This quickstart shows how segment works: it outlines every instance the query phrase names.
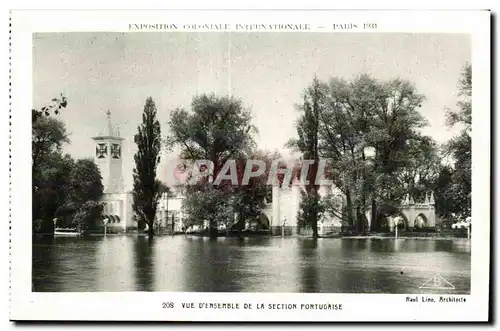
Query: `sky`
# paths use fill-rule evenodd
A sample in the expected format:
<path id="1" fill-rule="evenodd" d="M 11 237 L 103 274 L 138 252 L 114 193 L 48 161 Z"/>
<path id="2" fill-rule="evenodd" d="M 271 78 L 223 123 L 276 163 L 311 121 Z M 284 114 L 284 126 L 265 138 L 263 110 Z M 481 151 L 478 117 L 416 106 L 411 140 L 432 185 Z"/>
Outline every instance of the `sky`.
<path id="1" fill-rule="evenodd" d="M 284 143 L 296 135 L 295 123 L 299 115 L 293 105 L 301 101 L 302 92 L 310 83 L 315 74 L 321 81 L 334 77 L 350 79 L 362 73 L 367 73 L 380 80 L 399 78 L 410 80 L 426 98 L 419 110 L 430 124 L 423 131 L 439 142 L 445 142 L 458 131 L 445 126 L 445 108 L 456 109 L 458 80 L 463 65 L 470 60 L 471 52 L 470 36 L 457 34 L 342 33 L 210 33 L 163 32 L 159 33 L 72 33 L 41 33 L 33 35 L 33 107 L 40 108 L 62 93 L 68 100 L 68 107 L 57 117 L 64 122 L 70 134 L 71 143 L 64 147 L 64 151 L 76 158 L 93 157 L 95 152 L 93 137 L 101 132 L 106 123 L 106 111 L 110 111 L 113 124 L 117 126 L 124 140 L 122 150 L 124 181 L 127 188 L 132 188 L 133 155 L 137 151 L 132 137 L 137 131 L 146 99 L 152 97 L 156 105 L 163 135 L 168 134 L 168 122 L 171 111 L 178 107 L 189 109 L 193 96 L 204 93 L 229 94 L 242 99 L 253 115 L 253 122 L 259 132 L 255 139 L 259 149 L 272 151 L 277 150 L 287 156 Z M 177 156 L 175 151 L 163 154 L 158 176 L 163 180 L 166 161 Z"/>

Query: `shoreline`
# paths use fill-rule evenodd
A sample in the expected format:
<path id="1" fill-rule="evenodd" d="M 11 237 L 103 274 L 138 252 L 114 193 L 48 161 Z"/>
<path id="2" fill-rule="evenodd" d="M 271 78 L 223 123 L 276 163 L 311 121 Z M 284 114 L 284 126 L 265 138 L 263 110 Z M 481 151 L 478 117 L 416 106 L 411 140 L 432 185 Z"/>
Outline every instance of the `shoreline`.
<path id="1" fill-rule="evenodd" d="M 460 236 L 446 235 L 440 236 L 433 232 L 432 235 L 423 236 L 415 235 L 401 235 L 396 238 L 394 235 L 377 234 L 357 235 L 336 235 L 320 236 L 316 239 L 349 239 L 356 240 L 365 239 L 388 240 L 455 240 L 459 239 L 468 240 L 472 240 L 469 238 Z M 63 238 L 67 238 L 108 237 L 128 236 L 149 237 L 146 233 L 129 232 L 123 233 L 107 233 L 106 235 L 103 233 L 98 233 L 84 234 L 77 236 L 54 235 L 53 233 L 45 233 L 31 234 L 33 236 Z M 313 237 L 309 235 L 288 235 L 284 236 L 276 235 L 253 233 L 242 233 L 244 234 L 221 235 L 213 238 L 243 238 L 260 237 L 281 238 L 286 239 L 290 238 L 299 239 L 313 239 Z M 192 237 L 209 238 L 209 236 L 205 234 L 195 233 L 176 233 L 174 234 L 155 234 L 154 237 L 181 236 Z"/>
<path id="2" fill-rule="evenodd" d="M 390 239 L 391 240 L 455 240 L 460 239 L 467 240 L 471 240 L 471 238 L 462 237 L 454 236 L 429 236 L 425 237 L 413 236 L 399 236 L 396 238 L 393 236 L 378 236 L 375 235 L 371 236 L 354 236 L 332 237 L 319 237 L 323 239 L 325 239 L 329 238 L 348 239 L 369 239 L 386 240 Z"/>

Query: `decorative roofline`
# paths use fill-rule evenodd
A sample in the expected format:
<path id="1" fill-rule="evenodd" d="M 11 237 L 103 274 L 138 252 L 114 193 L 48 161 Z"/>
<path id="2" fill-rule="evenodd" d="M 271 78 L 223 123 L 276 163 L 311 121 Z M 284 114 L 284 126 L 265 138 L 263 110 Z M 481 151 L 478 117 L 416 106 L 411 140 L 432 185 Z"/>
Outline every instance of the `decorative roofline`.
<path id="1" fill-rule="evenodd" d="M 97 136 L 91 138 L 95 140 L 108 139 L 118 140 L 121 141 L 125 139 L 125 138 L 114 136 L 104 135 L 100 135 L 98 136 Z"/>

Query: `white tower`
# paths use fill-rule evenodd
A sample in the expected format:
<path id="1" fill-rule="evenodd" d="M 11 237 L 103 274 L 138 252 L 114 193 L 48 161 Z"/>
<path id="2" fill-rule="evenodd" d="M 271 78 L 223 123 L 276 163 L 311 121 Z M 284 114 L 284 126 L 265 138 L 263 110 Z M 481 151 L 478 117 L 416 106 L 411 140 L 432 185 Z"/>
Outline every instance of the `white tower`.
<path id="1" fill-rule="evenodd" d="M 119 131 L 112 127 L 111 116 L 111 112 L 108 110 L 104 129 L 99 132 L 98 135 L 92 138 L 95 142 L 95 156 L 96 162 L 100 170 L 102 178 L 102 182 L 104 187 L 104 193 L 118 193 L 123 191 L 122 160 L 122 154 L 121 156 L 123 138 L 119 137 Z"/>

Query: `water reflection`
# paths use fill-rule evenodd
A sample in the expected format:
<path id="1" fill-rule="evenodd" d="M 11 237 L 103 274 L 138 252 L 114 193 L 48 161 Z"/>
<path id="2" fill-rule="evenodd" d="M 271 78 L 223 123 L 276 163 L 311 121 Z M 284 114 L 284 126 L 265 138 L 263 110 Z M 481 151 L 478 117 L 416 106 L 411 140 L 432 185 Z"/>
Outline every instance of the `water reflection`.
<path id="1" fill-rule="evenodd" d="M 154 263 L 154 244 L 155 238 L 150 239 L 145 236 L 137 236 L 134 241 L 134 248 L 133 252 L 134 256 L 134 266 L 136 285 L 136 291 L 154 291 L 154 276 L 155 272 Z"/>
<path id="2" fill-rule="evenodd" d="M 462 240 L 360 239 L 309 239 L 258 237 L 250 238 L 220 238 L 213 240 L 199 237 L 171 236 L 156 237 L 152 240 L 141 236 L 110 236 L 87 238 L 33 238 L 33 282 L 35 291 L 179 291 L 202 292 L 311 292 L 334 293 L 422 293 L 419 285 L 438 273 L 456 287 L 454 294 L 470 293 L 470 242 Z"/>
<path id="3" fill-rule="evenodd" d="M 46 277 L 58 269 L 57 263 L 58 261 L 55 251 L 56 250 L 51 248 L 54 246 L 54 238 L 49 236 L 44 237 L 38 237 L 33 239 L 37 244 L 32 246 L 32 257 L 33 263 L 32 267 L 33 291 L 51 291 L 57 289 L 55 277 Z"/>
<path id="4" fill-rule="evenodd" d="M 318 244 L 318 240 L 303 239 L 298 241 L 299 244 L 297 252 L 298 254 L 298 259 L 304 259 L 304 263 L 299 265 L 300 281 L 301 283 L 300 292 L 319 292 L 319 274 L 320 265 L 319 261 Z"/>
<path id="5" fill-rule="evenodd" d="M 450 240 L 446 241 L 434 241 L 434 250 L 437 251 L 451 251 L 453 246 L 453 242 Z"/>

